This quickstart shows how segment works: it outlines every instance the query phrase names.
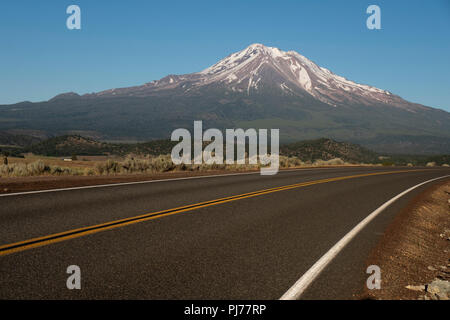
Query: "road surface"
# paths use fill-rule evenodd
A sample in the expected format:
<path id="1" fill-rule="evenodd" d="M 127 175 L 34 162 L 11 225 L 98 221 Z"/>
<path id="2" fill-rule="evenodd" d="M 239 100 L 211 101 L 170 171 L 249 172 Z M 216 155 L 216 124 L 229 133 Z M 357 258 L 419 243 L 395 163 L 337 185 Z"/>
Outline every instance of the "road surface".
<path id="1" fill-rule="evenodd" d="M 278 299 L 332 247 L 369 214 L 404 190 L 425 181 L 450 174 L 447 168 L 371 168 L 355 167 L 291 170 L 272 176 L 262 176 L 257 173 L 89 188 L 0 196 L 0 299 Z M 416 195 L 435 182 L 431 182 L 408 193 L 393 203 L 357 234 L 301 295 L 301 299 L 353 299 L 360 293 L 366 281 L 366 258 L 396 214 Z M 81 270 L 81 290 L 68 290 L 66 268 L 76 264 Z"/>

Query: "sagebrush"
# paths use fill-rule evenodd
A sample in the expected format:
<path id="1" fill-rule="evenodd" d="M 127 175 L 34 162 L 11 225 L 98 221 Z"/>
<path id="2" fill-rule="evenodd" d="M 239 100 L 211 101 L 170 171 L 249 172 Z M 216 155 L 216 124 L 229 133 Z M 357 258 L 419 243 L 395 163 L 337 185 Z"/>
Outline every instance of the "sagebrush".
<path id="1" fill-rule="evenodd" d="M 46 164 L 42 159 L 28 164 L 24 163 L 16 163 L 0 165 L 0 176 L 5 177 L 31 176 L 50 175 L 110 175 L 125 174 L 148 173 L 158 173 L 172 171 L 197 171 L 220 170 L 242 171 L 249 170 L 256 170 L 262 168 L 261 164 L 243 164 L 234 164 L 230 165 L 220 164 L 192 164 L 188 165 L 184 164 L 178 165 L 173 164 L 170 155 L 162 155 L 158 156 L 148 156 L 145 158 L 136 158 L 129 156 L 122 161 L 110 160 L 98 163 L 94 167 L 90 168 L 63 167 Z M 297 157 L 293 157 L 279 156 L 280 168 L 290 168 L 306 166 L 322 166 L 345 165 L 349 164 L 338 158 L 327 160 L 317 160 L 313 162 L 309 161 L 304 162 Z"/>

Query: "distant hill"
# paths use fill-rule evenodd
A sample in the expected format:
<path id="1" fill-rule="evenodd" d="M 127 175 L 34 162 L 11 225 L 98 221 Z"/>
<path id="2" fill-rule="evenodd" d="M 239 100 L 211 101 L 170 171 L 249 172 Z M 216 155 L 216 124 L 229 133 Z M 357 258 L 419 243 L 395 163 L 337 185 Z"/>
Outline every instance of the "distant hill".
<path id="1" fill-rule="evenodd" d="M 13 134 L 6 132 L 4 132 L 0 131 L 0 145 L 3 146 L 16 146 L 23 147 L 31 145 L 35 143 L 37 143 L 42 140 L 40 138 L 29 135 L 17 134 Z"/>
<path id="2" fill-rule="evenodd" d="M 373 163 L 378 162 L 378 154 L 372 151 L 355 144 L 334 141 L 334 140 L 323 138 L 320 139 L 304 141 L 283 145 L 280 148 L 280 154 L 287 156 L 295 156 L 299 158 L 303 161 L 313 161 L 318 159 L 327 160 L 335 158 L 340 158 L 346 162 L 363 163 Z"/>
<path id="3" fill-rule="evenodd" d="M 156 140 L 143 143 L 112 143 L 102 142 L 89 138 L 78 135 L 66 135 L 55 137 L 21 148 L 21 153 L 30 152 L 37 155 L 50 156 L 91 155 L 124 155 L 132 153 L 135 154 L 149 154 L 153 155 L 170 154 L 173 147 L 177 142 L 173 142 L 169 140 Z M 358 163 L 365 162 L 373 162 L 377 160 L 377 154 L 358 145 L 343 142 L 339 142 L 329 139 L 323 138 L 321 139 L 305 141 L 282 145 L 280 148 L 280 154 L 287 156 L 295 156 L 304 161 L 313 161 L 318 159 L 327 160 L 335 158 L 340 158 L 345 161 Z"/>
<path id="4" fill-rule="evenodd" d="M 52 156 L 66 156 L 74 154 L 81 155 L 101 155 L 111 153 L 113 147 L 106 143 L 97 141 L 89 138 L 73 135 L 66 135 L 48 139 L 24 149 L 27 151 L 37 155 Z"/>
<path id="5" fill-rule="evenodd" d="M 168 154 L 170 153 L 172 148 L 176 143 L 166 140 L 156 140 L 151 142 L 130 144 L 120 143 L 110 143 L 102 142 L 89 138 L 76 135 L 65 135 L 62 136 L 51 138 L 28 147 L 24 148 L 23 152 L 30 152 L 37 155 L 54 156 L 85 155 L 124 155 L 132 153 L 139 154 L 149 154 L 153 155 Z"/>

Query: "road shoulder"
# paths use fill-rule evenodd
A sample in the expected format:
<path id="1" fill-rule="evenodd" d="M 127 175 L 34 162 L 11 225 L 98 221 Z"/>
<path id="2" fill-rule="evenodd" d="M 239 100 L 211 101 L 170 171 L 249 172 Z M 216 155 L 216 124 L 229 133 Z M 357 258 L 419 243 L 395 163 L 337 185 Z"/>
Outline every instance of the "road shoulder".
<path id="1" fill-rule="evenodd" d="M 374 299 L 445 299 L 446 294 L 442 292 L 449 283 L 450 277 L 450 199 L 450 180 L 447 179 L 430 187 L 410 201 L 407 207 L 402 210 L 387 229 L 383 237 L 368 257 L 367 265 L 378 265 L 381 270 L 381 290 L 370 290 L 366 289 L 363 298 Z M 439 289 L 441 292 L 434 292 Z"/>

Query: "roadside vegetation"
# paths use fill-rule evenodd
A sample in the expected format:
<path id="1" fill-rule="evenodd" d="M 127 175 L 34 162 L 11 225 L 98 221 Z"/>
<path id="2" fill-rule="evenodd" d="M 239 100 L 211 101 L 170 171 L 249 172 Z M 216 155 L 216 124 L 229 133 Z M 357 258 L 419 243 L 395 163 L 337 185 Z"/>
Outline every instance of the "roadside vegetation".
<path id="1" fill-rule="evenodd" d="M 21 177 L 30 176 L 53 175 L 84 175 L 84 170 L 77 168 L 62 167 L 53 165 L 47 165 L 43 160 L 39 160 L 31 163 L 24 163 L 18 162 L 0 165 L 0 177 Z"/>
<path id="2" fill-rule="evenodd" d="M 68 161 L 65 165 L 61 165 L 62 161 L 54 158 L 45 158 L 27 162 L 27 158 L 23 159 L 17 158 L 10 158 L 7 164 L 0 164 L 0 177 L 15 177 L 38 176 L 53 175 L 51 176 L 66 175 L 81 175 L 85 176 L 108 175 L 135 174 L 146 174 L 181 171 L 239 171 L 258 170 L 262 166 L 259 164 L 235 164 L 231 165 L 219 164 L 210 164 L 174 165 L 169 154 L 168 155 L 148 156 L 144 158 L 136 158 L 132 156 L 128 156 L 121 160 L 113 159 L 102 160 L 100 161 L 82 159 L 74 161 Z M 351 165 L 353 165 L 338 158 L 327 160 L 303 161 L 296 157 L 292 157 L 280 156 L 280 168 Z M 30 157 L 28 160 L 36 159 L 36 157 Z"/>

